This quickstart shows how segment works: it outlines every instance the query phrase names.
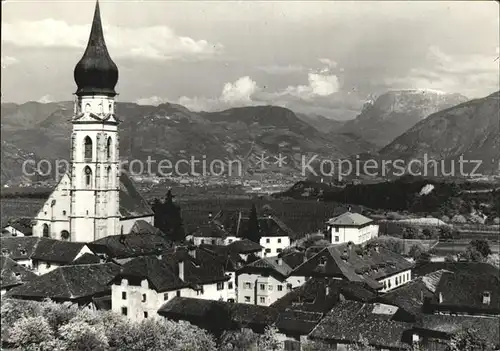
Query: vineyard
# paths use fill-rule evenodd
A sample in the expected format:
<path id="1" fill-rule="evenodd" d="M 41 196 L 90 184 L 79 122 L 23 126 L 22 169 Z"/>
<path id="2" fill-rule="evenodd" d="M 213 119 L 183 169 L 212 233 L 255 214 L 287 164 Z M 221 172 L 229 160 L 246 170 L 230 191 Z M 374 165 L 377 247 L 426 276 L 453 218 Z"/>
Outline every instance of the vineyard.
<path id="1" fill-rule="evenodd" d="M 214 215 L 220 211 L 230 213 L 242 210 L 245 216 L 250 210 L 252 203 L 256 205 L 258 212 L 263 214 L 263 206 L 270 208 L 272 213 L 278 217 L 293 230 L 299 234 L 313 233 L 323 229 L 326 221 L 334 215 L 341 213 L 347 210 L 346 206 L 337 203 L 329 202 L 305 201 L 273 199 L 227 198 L 194 199 L 190 198 L 176 198 L 181 210 L 184 226 L 187 232 L 191 231 L 201 224 L 206 223 L 210 212 Z M 38 199 L 17 198 L 13 199 L 4 198 L 0 200 L 1 208 L 2 224 L 7 219 L 13 217 L 33 217 L 40 208 L 44 200 Z M 352 211 L 364 212 L 364 208 L 353 206 Z"/>

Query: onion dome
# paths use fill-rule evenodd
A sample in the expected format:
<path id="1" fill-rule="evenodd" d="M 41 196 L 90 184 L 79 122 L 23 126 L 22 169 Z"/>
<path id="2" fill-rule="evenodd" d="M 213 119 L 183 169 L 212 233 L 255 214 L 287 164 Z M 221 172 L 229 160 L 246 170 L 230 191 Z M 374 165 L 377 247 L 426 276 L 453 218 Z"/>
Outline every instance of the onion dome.
<path id="1" fill-rule="evenodd" d="M 114 89 L 118 80 L 118 68 L 109 55 L 104 39 L 100 14 L 99 3 L 97 0 L 94 15 L 91 31 L 87 47 L 85 52 L 80 60 L 77 64 L 74 70 L 74 78 L 77 85 L 77 90 L 76 95 L 80 96 L 87 95 L 100 95 L 115 96 L 116 93 Z"/>

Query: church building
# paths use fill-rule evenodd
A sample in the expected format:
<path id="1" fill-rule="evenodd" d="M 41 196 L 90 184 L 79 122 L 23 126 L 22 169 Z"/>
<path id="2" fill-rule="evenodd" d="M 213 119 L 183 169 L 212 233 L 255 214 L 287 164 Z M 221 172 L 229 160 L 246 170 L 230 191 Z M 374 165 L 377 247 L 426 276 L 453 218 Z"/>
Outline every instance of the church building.
<path id="1" fill-rule="evenodd" d="M 132 180 L 125 172 L 120 170 L 119 145 L 118 128 L 121 120 L 116 116 L 115 106 L 116 86 L 118 79 L 118 68 L 109 55 L 104 38 L 100 15 L 99 3 L 97 1 L 88 44 L 84 54 L 74 69 L 74 77 L 77 87 L 74 104 L 74 114 L 72 119 L 71 152 L 70 168 L 61 179 L 56 187 L 34 219 L 33 232 L 34 236 L 79 242 L 90 242 L 107 236 L 129 233 L 136 220 L 144 220 L 153 225 L 153 212 L 147 202 L 137 190 Z"/>

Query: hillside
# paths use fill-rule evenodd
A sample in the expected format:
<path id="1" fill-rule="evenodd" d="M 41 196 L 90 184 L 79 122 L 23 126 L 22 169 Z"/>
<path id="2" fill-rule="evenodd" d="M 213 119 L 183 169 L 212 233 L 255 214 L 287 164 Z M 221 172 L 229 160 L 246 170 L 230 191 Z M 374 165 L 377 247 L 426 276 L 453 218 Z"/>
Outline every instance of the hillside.
<path id="1" fill-rule="evenodd" d="M 366 103 L 361 113 L 354 119 L 347 122 L 337 131 L 341 133 L 352 133 L 357 135 L 366 141 L 374 143 L 380 147 L 384 147 L 397 137 L 431 114 L 466 101 L 467 98 L 459 94 L 451 94 L 438 92 L 430 90 L 401 90 L 399 91 L 390 91 L 380 96 L 374 101 L 370 101 Z"/>
<path id="2" fill-rule="evenodd" d="M 485 174 L 499 173 L 500 147 L 499 114 L 499 91 L 484 98 L 472 100 L 433 114 L 417 124 L 405 133 L 400 136 L 380 151 L 381 157 L 385 159 L 422 159 L 426 154 L 428 158 L 444 159 L 447 166 L 451 167 L 451 160 L 457 160 L 462 154 L 464 160 L 481 160 L 482 164 L 479 170 Z M 469 172 L 474 165 L 469 164 L 463 168 Z"/>
<path id="3" fill-rule="evenodd" d="M 297 113 L 297 117 L 315 128 L 319 131 L 325 133 L 335 132 L 339 129 L 344 125 L 345 121 L 341 121 L 325 117 L 317 114 L 313 114 Z"/>
<path id="4" fill-rule="evenodd" d="M 340 158 L 366 151 L 371 145 L 349 135 L 324 134 L 298 118 L 293 111 L 279 107 L 267 106 L 235 108 L 218 112 L 208 112 L 195 113 L 180 105 L 166 103 L 158 106 L 147 106 L 130 103 L 117 103 L 118 116 L 123 122 L 120 126 L 120 151 L 123 158 L 147 160 L 148 156 L 155 160 L 168 159 L 173 163 L 181 159 L 190 159 L 193 155 L 198 161 L 205 157 L 208 165 L 212 160 L 241 160 L 245 168 L 251 170 L 256 168 L 255 162 L 258 155 L 275 156 L 282 154 L 288 158 L 283 171 L 295 172 L 300 169 L 301 155 L 316 154 L 331 157 Z M 52 160 L 69 158 L 69 141 L 71 130 L 70 118 L 73 112 L 72 102 L 64 102 L 43 104 L 30 102 L 25 104 L 2 104 L 2 139 L 14 147 L 36 153 L 36 157 Z"/>

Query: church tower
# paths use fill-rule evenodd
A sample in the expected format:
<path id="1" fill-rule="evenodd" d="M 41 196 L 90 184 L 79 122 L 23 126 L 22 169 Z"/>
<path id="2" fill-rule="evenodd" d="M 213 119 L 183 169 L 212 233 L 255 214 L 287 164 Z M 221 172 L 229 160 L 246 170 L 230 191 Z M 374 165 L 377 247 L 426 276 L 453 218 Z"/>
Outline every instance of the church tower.
<path id="1" fill-rule="evenodd" d="M 77 87 L 74 104 L 74 116 L 72 120 L 70 189 L 70 203 L 69 226 L 72 241 L 83 242 L 90 242 L 107 236 L 120 234 L 119 192 L 120 188 L 120 174 L 118 127 L 120 121 L 115 116 L 115 89 L 118 79 L 118 69 L 108 53 L 104 38 L 100 15 L 99 3 L 97 0 L 88 44 L 84 54 L 74 69 L 74 77 Z"/>

